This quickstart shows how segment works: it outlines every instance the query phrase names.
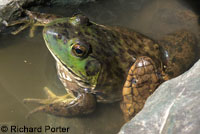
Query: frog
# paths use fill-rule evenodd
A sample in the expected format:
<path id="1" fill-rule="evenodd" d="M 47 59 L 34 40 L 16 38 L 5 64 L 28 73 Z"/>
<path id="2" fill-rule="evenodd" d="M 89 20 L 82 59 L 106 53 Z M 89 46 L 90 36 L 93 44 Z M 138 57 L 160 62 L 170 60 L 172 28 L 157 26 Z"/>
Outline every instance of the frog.
<path id="1" fill-rule="evenodd" d="M 197 59 L 197 54 L 196 49 L 197 40 L 194 34 L 186 30 L 181 30 L 167 35 L 159 40 L 155 40 L 143 34 L 131 29 L 119 26 L 111 26 L 98 24 L 92 21 L 86 16 L 82 14 L 77 14 L 71 17 L 64 17 L 48 14 L 34 12 L 27 10 L 23 10 L 28 17 L 12 22 L 7 26 L 11 26 L 24 23 L 20 28 L 13 32 L 13 34 L 17 34 L 29 26 L 31 27 L 30 36 L 33 37 L 36 26 L 43 26 L 43 36 L 46 46 L 56 62 L 57 74 L 59 78 L 66 90 L 66 94 L 59 96 L 55 94 L 45 86 L 44 90 L 48 97 L 47 99 L 40 99 L 30 98 L 24 99 L 24 103 L 35 103 L 41 105 L 30 112 L 29 111 L 28 117 L 33 114 L 39 112 L 44 112 L 58 116 L 70 117 L 89 114 L 95 111 L 97 103 L 112 103 L 120 101 L 120 106 L 124 116 L 125 121 L 129 121 L 133 117 L 142 109 L 147 99 L 162 83 L 179 75 L 186 71 L 194 64 Z"/>

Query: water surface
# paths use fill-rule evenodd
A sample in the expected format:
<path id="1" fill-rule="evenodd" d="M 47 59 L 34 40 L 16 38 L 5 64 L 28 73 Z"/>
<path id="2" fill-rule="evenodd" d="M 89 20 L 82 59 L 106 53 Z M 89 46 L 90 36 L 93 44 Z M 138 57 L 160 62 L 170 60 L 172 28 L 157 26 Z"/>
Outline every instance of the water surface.
<path id="1" fill-rule="evenodd" d="M 43 113 L 39 113 L 32 116 L 29 120 L 25 119 L 26 114 L 36 106 L 34 105 L 27 105 L 23 104 L 22 100 L 27 97 L 32 98 L 47 98 L 42 88 L 45 86 L 49 87 L 54 92 L 59 95 L 65 94 L 65 90 L 57 76 L 55 66 L 55 61 L 48 51 L 43 40 L 41 33 L 41 29 L 38 29 L 33 39 L 28 36 L 28 29 L 15 36 L 6 34 L 0 35 L 0 92 L 1 90 L 0 99 L 0 124 L 14 124 L 18 125 L 35 126 L 46 125 L 71 127 L 70 128 L 69 134 L 110 134 L 118 132 L 123 123 L 122 113 L 121 112 L 118 103 L 110 104 L 98 104 L 96 111 L 92 114 L 87 116 L 81 117 L 66 118 L 54 116 Z M 104 0 L 100 0 L 94 3 L 90 3 L 76 7 L 49 7 L 33 9 L 31 10 L 40 10 L 40 12 L 45 12 L 57 14 L 65 16 L 71 16 L 73 13 L 80 12 L 85 14 L 92 20 L 98 23 L 104 24 L 125 26 L 134 29 L 155 39 L 158 39 L 167 34 L 182 29 L 187 29 L 198 35 L 199 28 L 198 23 L 198 19 L 195 15 L 192 8 L 186 4 L 177 0 Z"/>

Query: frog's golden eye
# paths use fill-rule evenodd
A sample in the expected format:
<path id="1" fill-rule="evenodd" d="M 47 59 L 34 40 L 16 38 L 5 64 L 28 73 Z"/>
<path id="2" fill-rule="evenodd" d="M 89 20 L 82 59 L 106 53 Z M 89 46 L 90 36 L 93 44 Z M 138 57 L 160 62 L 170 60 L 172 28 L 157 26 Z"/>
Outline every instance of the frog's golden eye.
<path id="1" fill-rule="evenodd" d="M 83 46 L 79 44 L 74 44 L 72 47 L 72 51 L 76 56 L 80 57 L 84 57 L 87 53 L 87 49 Z"/>

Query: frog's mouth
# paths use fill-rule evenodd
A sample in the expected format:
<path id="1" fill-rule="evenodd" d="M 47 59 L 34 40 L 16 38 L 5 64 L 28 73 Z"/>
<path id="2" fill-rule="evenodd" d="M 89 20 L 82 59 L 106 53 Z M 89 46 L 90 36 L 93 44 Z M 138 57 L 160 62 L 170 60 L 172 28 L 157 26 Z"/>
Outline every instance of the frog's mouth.
<path id="1" fill-rule="evenodd" d="M 75 91 L 79 92 L 92 93 L 93 90 L 94 92 L 94 90 L 96 86 L 97 85 L 90 85 L 88 81 L 85 79 L 80 77 L 76 74 L 68 67 L 63 63 L 62 62 L 54 53 L 50 51 L 50 52 L 56 61 L 57 63 L 57 72 L 60 79 L 64 86 L 67 91 Z"/>

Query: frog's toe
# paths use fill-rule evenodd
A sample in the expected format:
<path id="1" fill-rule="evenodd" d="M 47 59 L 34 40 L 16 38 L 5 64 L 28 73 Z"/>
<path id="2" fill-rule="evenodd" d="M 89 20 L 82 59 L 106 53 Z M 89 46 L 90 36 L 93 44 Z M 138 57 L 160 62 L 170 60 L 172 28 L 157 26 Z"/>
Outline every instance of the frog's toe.
<path id="1" fill-rule="evenodd" d="M 16 30 L 11 32 L 11 34 L 16 35 L 31 25 L 28 23 L 26 24 L 25 24 L 21 26 Z"/>
<path id="2" fill-rule="evenodd" d="M 38 112 L 42 112 L 45 111 L 46 107 L 44 106 L 40 106 L 31 111 L 26 115 L 26 119 L 29 119 L 31 115 L 32 115 Z"/>
<path id="3" fill-rule="evenodd" d="M 30 112 L 27 116 L 28 117 L 33 114 L 39 112 L 44 112 L 55 115 L 60 116 L 70 117 L 71 116 L 88 114 L 94 111 L 94 110 L 96 106 L 96 99 L 94 95 L 85 93 L 81 93 L 75 97 L 72 93 L 67 93 L 66 95 L 60 96 L 55 95 L 53 92 L 46 87 L 44 89 L 48 97 L 47 99 L 38 99 L 30 98 L 24 99 L 24 103 L 32 103 L 40 105 L 40 106 Z"/>
<path id="4" fill-rule="evenodd" d="M 48 87 L 44 87 L 44 90 L 45 92 L 49 99 L 50 98 L 55 98 L 56 96 Z"/>
<path id="5" fill-rule="evenodd" d="M 67 94 L 63 96 L 58 96 L 53 93 L 49 88 L 45 87 L 44 86 L 44 90 L 46 94 L 48 97 L 47 99 L 43 99 L 29 98 L 24 99 L 23 101 L 26 105 L 28 103 L 40 105 L 40 106 L 36 108 L 30 112 L 28 113 L 27 118 L 28 118 L 33 114 L 39 112 L 43 112 L 54 113 L 56 109 L 55 107 L 57 107 L 57 111 L 59 112 L 59 107 L 67 106 L 71 104 L 71 103 L 75 101 L 75 98 L 72 97 L 72 95 Z"/>
<path id="6" fill-rule="evenodd" d="M 33 25 L 30 27 L 29 37 L 33 38 L 35 34 L 35 31 L 37 27 Z"/>
<path id="7" fill-rule="evenodd" d="M 29 27 L 30 27 L 29 37 L 34 37 L 34 34 L 37 26 L 35 26 L 36 24 L 37 23 L 33 20 L 27 17 L 21 19 L 14 21 L 13 21 L 9 23 L 8 22 L 6 26 L 8 27 L 18 25 L 20 24 L 21 26 L 15 30 L 16 31 L 11 32 L 11 34 L 16 35 L 25 29 Z"/>
<path id="8" fill-rule="evenodd" d="M 48 97 L 48 99 L 41 99 L 31 98 L 27 98 L 22 101 L 25 103 L 31 103 L 43 105 L 53 103 L 51 102 L 55 102 L 53 101 L 57 99 L 55 98 L 59 98 L 47 87 L 44 87 L 44 90 L 46 94 Z"/>
<path id="9" fill-rule="evenodd" d="M 27 98 L 22 101 L 26 104 L 29 103 L 42 104 L 43 104 L 42 101 L 42 99 L 28 98 Z"/>
<path id="10" fill-rule="evenodd" d="M 27 117 L 31 117 L 29 116 L 39 112 L 46 112 L 52 114 L 58 115 L 62 115 L 63 113 L 63 111 L 62 110 L 66 108 L 66 112 L 67 111 L 67 107 L 68 107 L 76 102 L 76 99 L 74 98 L 69 97 L 69 95 L 61 96 L 57 96 L 51 92 L 52 91 L 46 89 L 46 91 L 48 95 L 48 99 L 43 99 L 27 98 L 22 101 L 26 104 L 31 103 L 29 104 L 34 104 L 41 105 L 30 112 L 28 113 Z"/>
<path id="11" fill-rule="evenodd" d="M 126 82 L 125 83 L 123 89 L 123 100 L 120 105 L 122 110 L 123 111 L 125 120 L 127 121 L 129 120 L 134 116 L 142 109 L 147 98 L 151 95 L 161 82 L 162 80 L 158 71 L 154 63 L 151 58 L 143 56 L 138 58 L 129 71 Z"/>
<path id="12" fill-rule="evenodd" d="M 13 26 L 21 24 L 24 24 L 22 25 L 18 28 L 16 28 L 18 29 L 10 33 L 14 35 L 15 35 L 22 31 L 28 27 L 30 26 L 30 22 L 29 21 L 26 17 L 15 21 L 10 22 L 5 25 L 8 27 Z"/>
<path id="13" fill-rule="evenodd" d="M 41 105 L 50 104 L 50 102 L 53 100 L 49 99 L 41 99 L 31 98 L 27 98 L 22 101 L 26 104 L 28 104 L 28 103 Z"/>

